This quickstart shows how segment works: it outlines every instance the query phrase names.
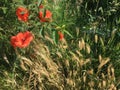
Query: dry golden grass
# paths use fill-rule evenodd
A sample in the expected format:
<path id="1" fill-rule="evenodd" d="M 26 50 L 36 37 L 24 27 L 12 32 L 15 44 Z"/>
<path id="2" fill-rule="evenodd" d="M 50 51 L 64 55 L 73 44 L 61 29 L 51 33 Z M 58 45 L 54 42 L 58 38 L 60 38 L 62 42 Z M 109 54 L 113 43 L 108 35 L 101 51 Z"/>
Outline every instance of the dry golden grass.
<path id="1" fill-rule="evenodd" d="M 51 59 L 50 53 L 51 53 L 48 48 L 43 42 L 39 43 L 40 41 L 37 40 L 33 42 L 33 51 L 32 55 L 29 56 L 31 57 L 26 57 L 20 56 L 21 58 L 21 68 L 26 71 L 27 75 L 24 78 L 23 83 L 24 81 L 24 87 L 23 85 L 22 90 L 28 90 L 26 89 L 33 90 L 84 90 L 97 90 L 95 89 L 102 90 L 117 90 L 116 84 L 116 80 L 113 66 L 109 63 L 110 59 L 108 58 L 103 58 L 100 54 L 97 60 L 99 61 L 99 65 L 95 67 L 98 69 L 93 68 L 92 65 L 92 59 L 90 58 L 85 59 L 81 53 L 81 50 L 86 50 L 86 51 L 89 55 L 90 51 L 90 47 L 87 43 L 86 44 L 82 38 L 81 40 L 82 44 L 81 46 L 79 42 L 78 45 L 79 47 L 75 52 L 69 51 L 68 50 L 69 54 L 67 53 L 65 54 L 69 56 L 64 56 L 65 53 L 63 53 L 66 48 L 63 48 L 65 44 L 61 43 L 59 49 L 63 50 L 61 51 L 55 52 L 56 57 L 52 58 Z M 25 89 L 26 85 L 29 88 Z M 69 48 L 69 47 L 70 46 L 66 47 Z M 85 46 L 82 45 L 84 44 Z"/>
<path id="2" fill-rule="evenodd" d="M 50 57 L 50 53 L 46 45 L 42 43 L 38 43 L 40 42 L 37 40 L 33 42 L 33 50 L 32 55 L 30 55 L 29 59 L 24 57 L 21 57 L 22 61 L 21 66 L 22 69 L 26 71 L 26 73 L 28 73 L 26 77 L 25 75 L 25 80 L 26 84 L 29 88 L 31 90 L 46 90 L 50 89 L 51 90 L 51 89 L 60 90 L 61 87 L 62 89 L 62 82 L 61 84 L 62 80 L 62 73 L 57 69 L 59 68 L 55 62 L 53 62 L 53 61 Z"/>
<path id="3" fill-rule="evenodd" d="M 54 45 L 54 42 L 48 37 L 46 37 L 47 42 L 52 45 L 56 47 L 54 48 L 53 47 L 49 48 L 46 43 L 41 40 L 37 39 L 34 41 L 29 49 L 26 49 L 25 55 L 20 55 L 22 54 L 18 53 L 17 52 L 18 58 L 20 61 L 20 67 L 21 71 L 17 72 L 17 70 L 16 69 L 13 75 L 13 78 L 9 77 L 8 72 L 4 72 L 4 76 L 6 77 L 6 81 L 5 81 L 7 86 L 12 86 L 12 89 L 17 90 L 116 90 L 120 83 L 119 80 L 116 80 L 115 75 L 115 71 L 113 66 L 110 62 L 110 58 L 108 57 L 102 57 L 102 55 L 98 55 L 100 56 L 96 60 L 97 63 L 93 63 L 93 59 L 90 57 L 85 58 L 83 54 L 82 53 L 83 51 L 87 53 L 85 54 L 88 55 L 91 53 L 91 48 L 89 44 L 85 42 L 83 38 L 79 40 L 76 44 L 75 50 L 74 51 L 70 50 L 73 43 L 75 45 L 74 41 L 72 44 L 68 44 L 65 40 L 61 41 L 60 41 L 58 45 Z M 18 83 L 18 77 L 22 79 Z M 23 72 L 24 74 L 20 76 Z M 56 48 L 57 48 L 56 52 L 55 49 Z M 52 51 L 53 48 L 54 50 Z M 95 64 L 97 65 L 92 65 Z"/>

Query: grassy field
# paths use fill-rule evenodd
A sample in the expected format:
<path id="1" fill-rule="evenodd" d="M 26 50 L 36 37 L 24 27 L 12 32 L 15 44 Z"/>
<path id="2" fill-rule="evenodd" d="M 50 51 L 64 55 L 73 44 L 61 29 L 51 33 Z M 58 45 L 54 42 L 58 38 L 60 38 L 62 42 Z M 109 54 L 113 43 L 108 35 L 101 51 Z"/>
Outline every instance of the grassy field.
<path id="1" fill-rule="evenodd" d="M 0 3 L 0 90 L 119 90 L 120 88 L 120 0 L 2 0 Z"/>

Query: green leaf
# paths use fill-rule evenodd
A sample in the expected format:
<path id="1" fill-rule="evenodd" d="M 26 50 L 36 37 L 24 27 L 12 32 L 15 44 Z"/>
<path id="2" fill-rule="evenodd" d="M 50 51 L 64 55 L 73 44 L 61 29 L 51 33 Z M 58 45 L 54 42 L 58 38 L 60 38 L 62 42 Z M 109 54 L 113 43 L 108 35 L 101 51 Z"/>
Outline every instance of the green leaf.
<path id="1" fill-rule="evenodd" d="M 58 38 L 59 40 L 58 31 L 54 29 L 53 28 L 52 37 L 55 44 L 58 44 Z"/>
<path id="2" fill-rule="evenodd" d="M 103 15 L 103 11 L 104 12 L 102 7 L 101 6 L 98 10 L 99 12 L 100 10 Z"/>
<path id="3" fill-rule="evenodd" d="M 70 36 L 72 38 L 74 37 L 66 30 L 63 31 Z"/>
<path id="4" fill-rule="evenodd" d="M 7 10 L 7 8 L 6 7 L 2 7 L 3 13 L 6 14 Z"/>
<path id="5" fill-rule="evenodd" d="M 40 3 L 41 5 L 42 0 L 38 0 L 38 4 L 37 4 L 39 8 Z"/>
<path id="6" fill-rule="evenodd" d="M 13 0 L 14 3 L 24 4 L 22 3 L 25 1 L 21 0 Z"/>
<path id="7" fill-rule="evenodd" d="M 45 36 L 44 27 L 40 29 L 39 34 L 44 37 Z"/>

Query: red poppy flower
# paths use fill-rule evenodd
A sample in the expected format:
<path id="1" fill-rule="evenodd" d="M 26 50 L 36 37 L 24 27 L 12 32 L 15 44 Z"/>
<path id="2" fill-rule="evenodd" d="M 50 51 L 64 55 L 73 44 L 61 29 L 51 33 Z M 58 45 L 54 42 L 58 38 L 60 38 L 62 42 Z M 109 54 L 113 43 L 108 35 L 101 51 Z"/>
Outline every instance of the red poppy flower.
<path id="1" fill-rule="evenodd" d="M 43 7 L 43 5 L 40 5 L 39 8 L 42 9 Z"/>
<path id="2" fill-rule="evenodd" d="M 59 37 L 59 40 L 62 40 L 64 38 L 64 34 L 59 31 L 58 33 Z"/>
<path id="3" fill-rule="evenodd" d="M 26 22 L 27 20 L 28 22 L 28 19 L 29 13 L 27 9 L 23 7 L 18 7 L 16 11 L 16 14 L 18 18 L 18 20 Z"/>
<path id="4" fill-rule="evenodd" d="M 23 33 L 21 32 L 16 35 L 17 36 L 12 36 L 11 39 L 11 44 L 14 48 L 19 47 L 20 48 L 24 48 L 28 46 L 33 39 L 33 35 L 28 31 L 27 31 Z"/>
<path id="5" fill-rule="evenodd" d="M 42 11 L 39 12 L 39 17 L 41 22 L 47 22 L 51 21 L 52 17 L 52 13 L 48 10 L 47 9 L 44 16 Z"/>

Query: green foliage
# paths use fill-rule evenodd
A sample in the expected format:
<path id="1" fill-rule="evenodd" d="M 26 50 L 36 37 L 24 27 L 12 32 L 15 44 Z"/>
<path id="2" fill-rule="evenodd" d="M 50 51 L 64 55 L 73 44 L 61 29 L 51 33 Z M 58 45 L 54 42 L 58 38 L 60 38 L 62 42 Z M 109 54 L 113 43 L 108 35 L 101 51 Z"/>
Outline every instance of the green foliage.
<path id="1" fill-rule="evenodd" d="M 57 0 L 2 0 L 0 3 L 0 89 L 5 90 L 54 90 L 52 89 L 59 90 L 63 89 L 68 90 L 83 90 L 81 89 L 91 90 L 95 89 L 106 90 L 111 89 L 116 90 L 120 88 L 120 82 L 119 77 L 120 73 L 119 69 L 120 63 L 120 12 L 120 4 L 119 0 Z M 24 48 L 13 48 L 10 41 L 11 37 L 14 36 L 20 32 L 24 32 L 28 30 L 33 34 L 34 38 L 32 42 L 28 47 Z M 21 6 L 25 7 L 29 12 L 28 22 L 20 21 L 16 14 L 16 9 Z M 52 14 L 52 19 L 46 21 L 48 22 L 40 22 L 39 12 L 42 11 L 45 18 L 46 10 L 50 10 Z M 59 39 L 60 37 L 58 32 L 61 32 L 65 37 L 61 40 Z M 40 8 L 40 5 L 43 5 L 43 9 Z"/>
<path id="2" fill-rule="evenodd" d="M 74 2 L 71 0 L 69 0 L 65 2 L 67 2 L 68 6 L 67 8 L 71 8 L 71 12 L 75 12 L 71 14 L 73 15 L 72 16 L 76 17 L 74 21 L 75 25 L 69 28 L 72 28 L 70 32 L 72 32 L 74 36 L 73 40 L 78 40 L 82 37 L 84 38 L 85 42 L 88 42 L 91 47 L 92 51 L 91 54 L 91 58 L 98 58 L 98 57 L 100 54 L 106 57 L 110 57 L 112 59 L 111 63 L 112 61 L 116 67 L 116 62 L 119 60 L 120 56 L 120 44 L 119 46 L 120 40 L 119 41 L 120 35 L 120 28 L 119 30 L 120 24 L 119 20 L 120 18 L 120 13 L 119 8 L 120 10 L 120 4 L 118 0 L 108 0 L 104 1 L 100 0 L 85 0 L 83 1 L 81 0 L 82 3 L 81 3 L 76 0 L 74 0 Z M 96 44 L 95 38 L 97 38 L 97 42 Z M 75 27 L 76 29 L 76 34 L 75 31 Z M 70 12 L 68 13 L 70 14 Z"/>

